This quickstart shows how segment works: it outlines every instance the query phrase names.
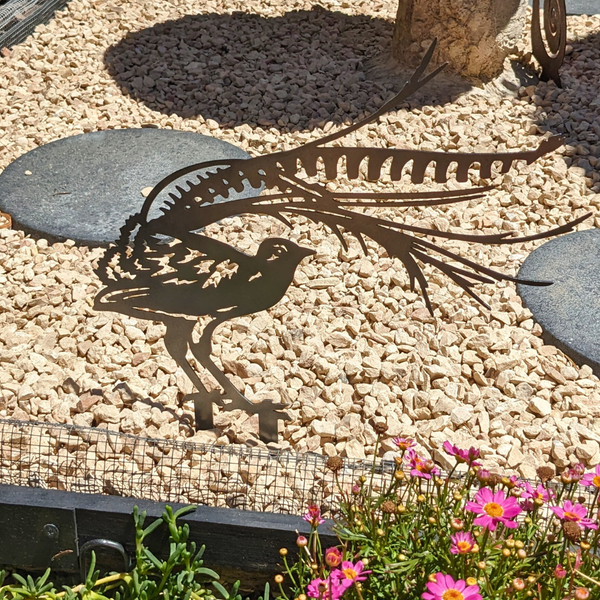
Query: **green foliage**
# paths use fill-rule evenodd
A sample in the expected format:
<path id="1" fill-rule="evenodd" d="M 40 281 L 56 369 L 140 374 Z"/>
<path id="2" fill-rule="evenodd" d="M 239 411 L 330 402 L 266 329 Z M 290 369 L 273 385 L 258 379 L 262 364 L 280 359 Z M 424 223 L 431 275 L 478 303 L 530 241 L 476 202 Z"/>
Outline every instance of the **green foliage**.
<path id="1" fill-rule="evenodd" d="M 145 527 L 146 511 L 140 512 L 136 506 L 133 513 L 136 540 L 135 563 L 131 571 L 122 573 L 112 573 L 102 578 L 96 567 L 96 558 L 93 552 L 90 565 L 85 582 L 75 587 L 66 587 L 60 592 L 49 582 L 50 568 L 36 580 L 29 575 L 25 578 L 18 574 L 11 574 L 16 583 L 5 584 L 6 572 L 0 570 L 0 600 L 194 600 L 241 600 L 238 581 L 229 592 L 218 580 L 219 576 L 216 572 L 204 566 L 203 557 L 205 546 L 197 548 L 195 543 L 189 541 L 189 524 L 177 525 L 178 518 L 191 511 L 195 510 L 195 506 L 184 507 L 175 513 L 168 505 L 161 517 Z M 167 526 L 169 533 L 169 555 L 164 561 L 157 558 L 145 544 L 146 538 L 160 526 Z M 264 600 L 269 598 L 268 585 L 265 590 Z"/>

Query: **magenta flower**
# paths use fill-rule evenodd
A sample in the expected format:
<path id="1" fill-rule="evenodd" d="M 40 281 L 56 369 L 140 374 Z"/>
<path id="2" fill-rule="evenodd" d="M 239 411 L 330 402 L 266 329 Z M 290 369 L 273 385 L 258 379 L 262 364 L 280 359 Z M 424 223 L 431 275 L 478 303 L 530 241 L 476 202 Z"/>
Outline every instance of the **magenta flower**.
<path id="1" fill-rule="evenodd" d="M 574 504 L 570 501 L 566 500 L 562 508 L 557 506 L 551 507 L 550 508 L 558 518 L 564 521 L 572 521 L 584 528 L 593 529 L 597 529 L 598 525 L 588 518 L 586 518 L 587 510 L 582 504 Z"/>
<path id="2" fill-rule="evenodd" d="M 475 462 L 475 458 L 479 458 L 480 454 L 479 450 L 473 447 L 469 448 L 469 450 L 465 450 L 461 449 L 447 441 L 445 441 L 443 445 L 444 451 L 451 456 L 454 456 L 458 463 L 466 463 L 470 466 L 480 466 L 481 463 Z"/>
<path id="3" fill-rule="evenodd" d="M 451 576 L 438 572 L 436 575 L 436 581 L 427 583 L 428 592 L 424 592 L 421 597 L 425 600 L 482 600 L 482 596 L 479 593 L 479 587 L 476 585 L 467 585 L 464 580 L 459 580 L 455 581 Z"/>
<path id="4" fill-rule="evenodd" d="M 470 552 L 475 545 L 475 540 L 472 535 L 468 532 L 459 532 L 451 536 L 451 540 L 452 544 L 450 549 L 451 553 L 456 554 L 466 554 Z"/>
<path id="5" fill-rule="evenodd" d="M 357 582 L 366 580 L 367 579 L 366 575 L 372 572 L 369 570 L 364 570 L 363 562 L 359 560 L 354 564 L 350 561 L 346 561 L 342 562 L 341 568 L 331 572 L 331 578 L 335 580 L 337 584 L 341 586 L 345 590 L 347 589 Z"/>
<path id="6" fill-rule="evenodd" d="M 419 477 L 427 479 L 431 479 L 432 475 L 439 475 L 440 471 L 433 461 L 420 456 L 411 448 L 405 453 L 405 459 L 408 463 L 411 469 L 410 474 L 413 476 Z"/>
<path id="7" fill-rule="evenodd" d="M 338 600 L 345 590 L 345 589 L 335 582 L 334 578 L 322 579 L 317 578 L 310 582 L 307 587 L 307 595 L 312 598 L 318 598 L 321 600 Z"/>
<path id="8" fill-rule="evenodd" d="M 399 449 L 405 451 L 415 446 L 415 441 L 407 438 L 398 437 L 394 437 L 392 441 Z"/>
<path id="9" fill-rule="evenodd" d="M 585 474 L 579 482 L 582 486 L 588 487 L 592 486 L 596 488 L 600 488 L 600 465 L 598 465 L 593 472 Z"/>
<path id="10" fill-rule="evenodd" d="M 326 521 L 321 517 L 320 508 L 316 505 L 309 505 L 307 512 L 303 516 L 303 520 L 310 523 L 311 527 L 317 527 Z"/>
<path id="11" fill-rule="evenodd" d="M 520 497 L 524 499 L 536 500 L 540 500 L 546 503 L 550 501 L 554 496 L 554 491 L 544 488 L 543 484 L 538 484 L 537 488 L 533 488 L 530 483 L 526 482 L 521 482 L 524 489 Z"/>
<path id="12" fill-rule="evenodd" d="M 506 497 L 503 490 L 499 490 L 495 492 L 488 488 L 481 488 L 477 493 L 475 497 L 475 502 L 468 501 L 465 506 L 466 510 L 480 515 L 474 520 L 474 524 L 489 528 L 490 531 L 494 531 L 499 523 L 503 524 L 507 528 L 513 529 L 518 527 L 517 521 L 511 520 L 523 511 L 514 497 Z"/>

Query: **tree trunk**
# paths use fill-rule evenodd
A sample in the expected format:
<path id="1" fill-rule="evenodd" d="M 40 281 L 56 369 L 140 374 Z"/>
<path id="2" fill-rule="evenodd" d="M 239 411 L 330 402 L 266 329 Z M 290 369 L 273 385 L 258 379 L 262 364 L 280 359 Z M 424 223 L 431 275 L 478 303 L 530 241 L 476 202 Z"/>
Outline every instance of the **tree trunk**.
<path id="1" fill-rule="evenodd" d="M 427 47 L 435 36 L 439 41 L 434 59 L 435 63 L 449 62 L 447 69 L 471 80 L 486 81 L 502 73 L 505 57 L 515 50 L 522 37 L 526 18 L 527 0 L 399 0 L 398 9 L 392 44 L 392 57 L 395 62 L 405 64 L 418 60 L 423 47 Z"/>

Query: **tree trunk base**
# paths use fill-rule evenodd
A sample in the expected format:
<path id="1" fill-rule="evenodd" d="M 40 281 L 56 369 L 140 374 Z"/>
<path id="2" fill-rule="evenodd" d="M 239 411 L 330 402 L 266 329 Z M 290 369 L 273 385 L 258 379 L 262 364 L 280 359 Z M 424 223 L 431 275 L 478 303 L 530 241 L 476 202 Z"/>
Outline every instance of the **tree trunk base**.
<path id="1" fill-rule="evenodd" d="M 413 64 L 419 60 L 424 48 L 428 47 L 433 38 L 438 38 L 438 46 L 433 60 L 434 64 L 448 63 L 448 70 L 473 81 L 482 82 L 491 80 L 503 71 L 505 58 L 516 49 L 522 37 L 526 19 L 527 0 L 400 0 L 392 45 L 391 59 L 398 64 L 406 65 Z"/>

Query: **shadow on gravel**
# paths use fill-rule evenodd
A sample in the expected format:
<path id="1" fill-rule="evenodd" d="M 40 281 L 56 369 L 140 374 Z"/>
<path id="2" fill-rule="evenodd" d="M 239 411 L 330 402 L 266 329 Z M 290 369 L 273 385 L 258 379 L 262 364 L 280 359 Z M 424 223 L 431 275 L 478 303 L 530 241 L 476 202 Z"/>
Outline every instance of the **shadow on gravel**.
<path id="1" fill-rule="evenodd" d="M 329 121 L 336 123 L 355 121 L 361 113 L 374 111 L 401 87 L 405 77 L 365 76 L 364 66 L 371 58 L 387 52 L 394 24 L 382 19 L 331 12 L 317 6 L 313 10 L 290 12 L 281 17 L 267 18 L 247 13 L 192 15 L 129 34 L 106 51 L 104 59 L 108 71 L 123 91 L 153 110 L 186 118 L 199 116 L 215 120 L 227 128 L 244 124 L 274 127 L 281 131 L 310 130 Z M 444 88 L 443 79 L 435 90 L 414 95 L 410 100 L 411 107 L 448 102 L 458 92 L 468 89 Z"/>
<path id="2" fill-rule="evenodd" d="M 595 193 L 600 193 L 600 71 L 598 67 L 600 60 L 600 33 L 576 40 L 567 40 L 574 50 L 566 58 L 560 72 L 563 88 L 558 88 L 553 82 L 541 83 L 536 87 L 527 90 L 537 107 L 536 122 L 541 131 L 562 135 L 565 139 L 565 148 L 564 156 L 567 166 L 579 167 L 587 180 L 588 185 Z"/>

